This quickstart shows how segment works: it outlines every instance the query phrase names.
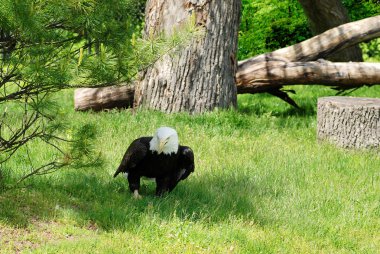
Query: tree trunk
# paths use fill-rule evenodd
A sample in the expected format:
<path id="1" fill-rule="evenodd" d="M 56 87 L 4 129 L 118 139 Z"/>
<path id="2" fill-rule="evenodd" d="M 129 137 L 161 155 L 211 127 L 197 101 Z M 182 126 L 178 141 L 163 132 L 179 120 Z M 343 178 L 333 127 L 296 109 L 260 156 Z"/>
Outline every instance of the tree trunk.
<path id="1" fill-rule="evenodd" d="M 316 35 L 320 34 L 330 29 L 341 25 L 350 22 L 350 19 L 347 11 L 340 0 L 299 0 L 308 19 L 313 34 Z M 346 62 L 350 61 L 359 62 L 363 61 L 362 52 L 359 46 L 356 45 L 351 47 L 335 53 L 330 56 L 329 60 L 337 62 Z"/>
<path id="2" fill-rule="evenodd" d="M 134 106 L 154 109 L 169 113 L 185 111 L 193 113 L 199 113 L 219 108 L 235 107 L 237 102 L 236 87 L 235 82 L 237 41 L 241 6 L 241 0 L 226 0 L 222 1 L 212 0 L 148 0 L 146 8 L 146 22 L 145 33 L 156 35 L 163 32 L 167 34 L 188 20 L 193 13 L 198 26 L 204 26 L 205 34 L 203 38 L 193 40 L 190 45 L 177 54 L 168 54 L 146 70 L 136 87 Z"/>
<path id="3" fill-rule="evenodd" d="M 374 148 L 380 146 L 380 99 L 366 98 L 342 97 L 325 97 L 318 100 L 317 125 L 318 128 L 317 133 L 319 140 L 327 140 L 339 146 L 347 148 Z"/>

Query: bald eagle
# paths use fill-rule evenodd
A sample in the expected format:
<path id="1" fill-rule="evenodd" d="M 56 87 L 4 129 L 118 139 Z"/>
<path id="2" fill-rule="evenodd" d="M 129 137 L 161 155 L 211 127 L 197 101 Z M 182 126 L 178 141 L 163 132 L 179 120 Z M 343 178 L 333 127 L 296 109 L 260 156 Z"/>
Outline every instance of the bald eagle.
<path id="1" fill-rule="evenodd" d="M 156 183 L 156 195 L 161 196 L 166 192 L 170 192 L 175 188 L 179 181 L 186 179 L 194 170 L 194 154 L 190 147 L 179 145 L 177 132 L 173 129 L 168 127 L 162 127 L 157 129 L 153 137 L 140 137 L 132 142 L 125 153 L 119 166 L 114 175 L 115 178 L 121 172 L 126 173 L 129 184 L 130 191 L 133 193 L 135 198 L 140 198 L 139 192 L 140 184 L 140 179 L 142 176 L 155 179 Z"/>

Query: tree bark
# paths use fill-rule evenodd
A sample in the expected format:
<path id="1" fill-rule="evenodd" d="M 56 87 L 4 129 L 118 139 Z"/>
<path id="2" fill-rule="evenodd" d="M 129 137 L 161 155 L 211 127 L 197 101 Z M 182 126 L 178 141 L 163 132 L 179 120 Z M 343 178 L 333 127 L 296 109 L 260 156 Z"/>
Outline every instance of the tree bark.
<path id="1" fill-rule="evenodd" d="M 169 34 L 174 29 L 188 20 L 191 15 L 195 15 L 197 26 L 205 27 L 205 34 L 203 38 L 193 40 L 189 46 L 182 50 L 180 54 L 167 54 L 144 72 L 136 87 L 134 106 L 154 109 L 169 113 L 185 111 L 193 113 L 199 113 L 219 108 L 236 107 L 237 99 L 235 80 L 237 43 L 241 4 L 241 0 L 226 0 L 222 1 L 210 0 L 149 0 L 146 9 L 146 21 L 145 33 L 157 35 L 163 32 Z"/>
<path id="2" fill-rule="evenodd" d="M 317 135 L 319 140 L 327 140 L 341 147 L 350 148 L 375 148 L 380 146 L 380 99 L 366 98 L 342 97 L 326 97 L 318 99 L 317 126 Z"/>
<path id="3" fill-rule="evenodd" d="M 320 34 L 330 29 L 341 25 L 350 22 L 350 19 L 347 11 L 340 0 L 299 0 L 302 6 L 305 13 L 308 18 L 311 30 L 314 35 Z M 330 55 L 328 59 L 332 61 L 339 62 L 346 62 L 350 61 L 359 62 L 363 61 L 362 52 L 359 46 L 357 45 L 348 48 L 340 51 Z"/>

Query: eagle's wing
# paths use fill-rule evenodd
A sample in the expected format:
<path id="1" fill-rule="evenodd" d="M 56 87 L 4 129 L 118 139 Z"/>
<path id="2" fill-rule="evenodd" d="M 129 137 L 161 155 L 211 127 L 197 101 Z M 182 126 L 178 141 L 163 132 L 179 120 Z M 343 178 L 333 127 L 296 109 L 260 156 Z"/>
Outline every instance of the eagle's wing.
<path id="1" fill-rule="evenodd" d="M 130 145 L 125 153 L 121 162 L 119 166 L 114 175 L 115 178 L 120 172 L 123 172 L 128 173 L 130 169 L 136 167 L 146 155 L 148 151 L 149 147 L 149 143 L 152 138 L 153 137 L 142 137 L 133 141 Z"/>
<path id="2" fill-rule="evenodd" d="M 186 179 L 193 171 L 194 173 L 194 154 L 191 148 L 186 146 L 179 146 L 178 157 L 178 166 L 174 174 L 170 176 L 169 182 L 167 184 L 169 185 L 167 185 L 169 192 L 173 190 L 179 182 L 180 181 Z M 166 187 L 165 182 L 161 183 L 161 185 L 157 184 L 156 194 L 161 196 L 162 191 L 165 191 L 164 187 Z"/>

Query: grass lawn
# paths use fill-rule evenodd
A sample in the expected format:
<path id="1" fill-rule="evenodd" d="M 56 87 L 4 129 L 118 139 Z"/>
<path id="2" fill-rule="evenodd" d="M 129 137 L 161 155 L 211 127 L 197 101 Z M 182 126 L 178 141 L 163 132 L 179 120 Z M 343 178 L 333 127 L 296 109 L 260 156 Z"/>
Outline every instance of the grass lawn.
<path id="1" fill-rule="evenodd" d="M 97 129 L 96 151 L 103 157 L 103 165 L 84 169 L 68 168 L 50 175 L 31 178 L 23 183 L 26 187 L 0 192 L 0 253 L 26 252 L 30 253 L 380 253 L 380 151 L 357 151 L 338 149 L 331 145 L 316 142 L 316 103 L 319 96 L 335 95 L 333 90 L 323 87 L 295 87 L 297 95 L 293 96 L 304 110 L 296 110 L 278 99 L 265 95 L 240 95 L 238 111 L 219 111 L 196 116 L 181 114 L 166 115 L 158 112 L 141 111 L 133 115 L 127 110 L 96 113 L 80 113 L 73 110 L 72 91 L 61 92 L 57 98 L 72 127 L 92 123 Z M 180 143 L 191 146 L 195 152 L 196 170 L 186 181 L 182 181 L 173 192 L 163 198 L 154 198 L 155 183 L 148 181 L 142 181 L 142 200 L 135 200 L 129 192 L 127 181 L 121 177 L 113 180 L 112 176 L 130 142 L 140 136 L 151 134 L 159 126 L 172 126 L 178 131 Z M 29 167 L 26 156 L 19 153 L 15 159 L 3 166 L 3 172 L 25 173 Z M 359 89 L 351 95 L 380 97 L 380 87 Z M 52 155 L 47 151 L 35 146 L 31 155 L 37 161 L 42 161 Z"/>

